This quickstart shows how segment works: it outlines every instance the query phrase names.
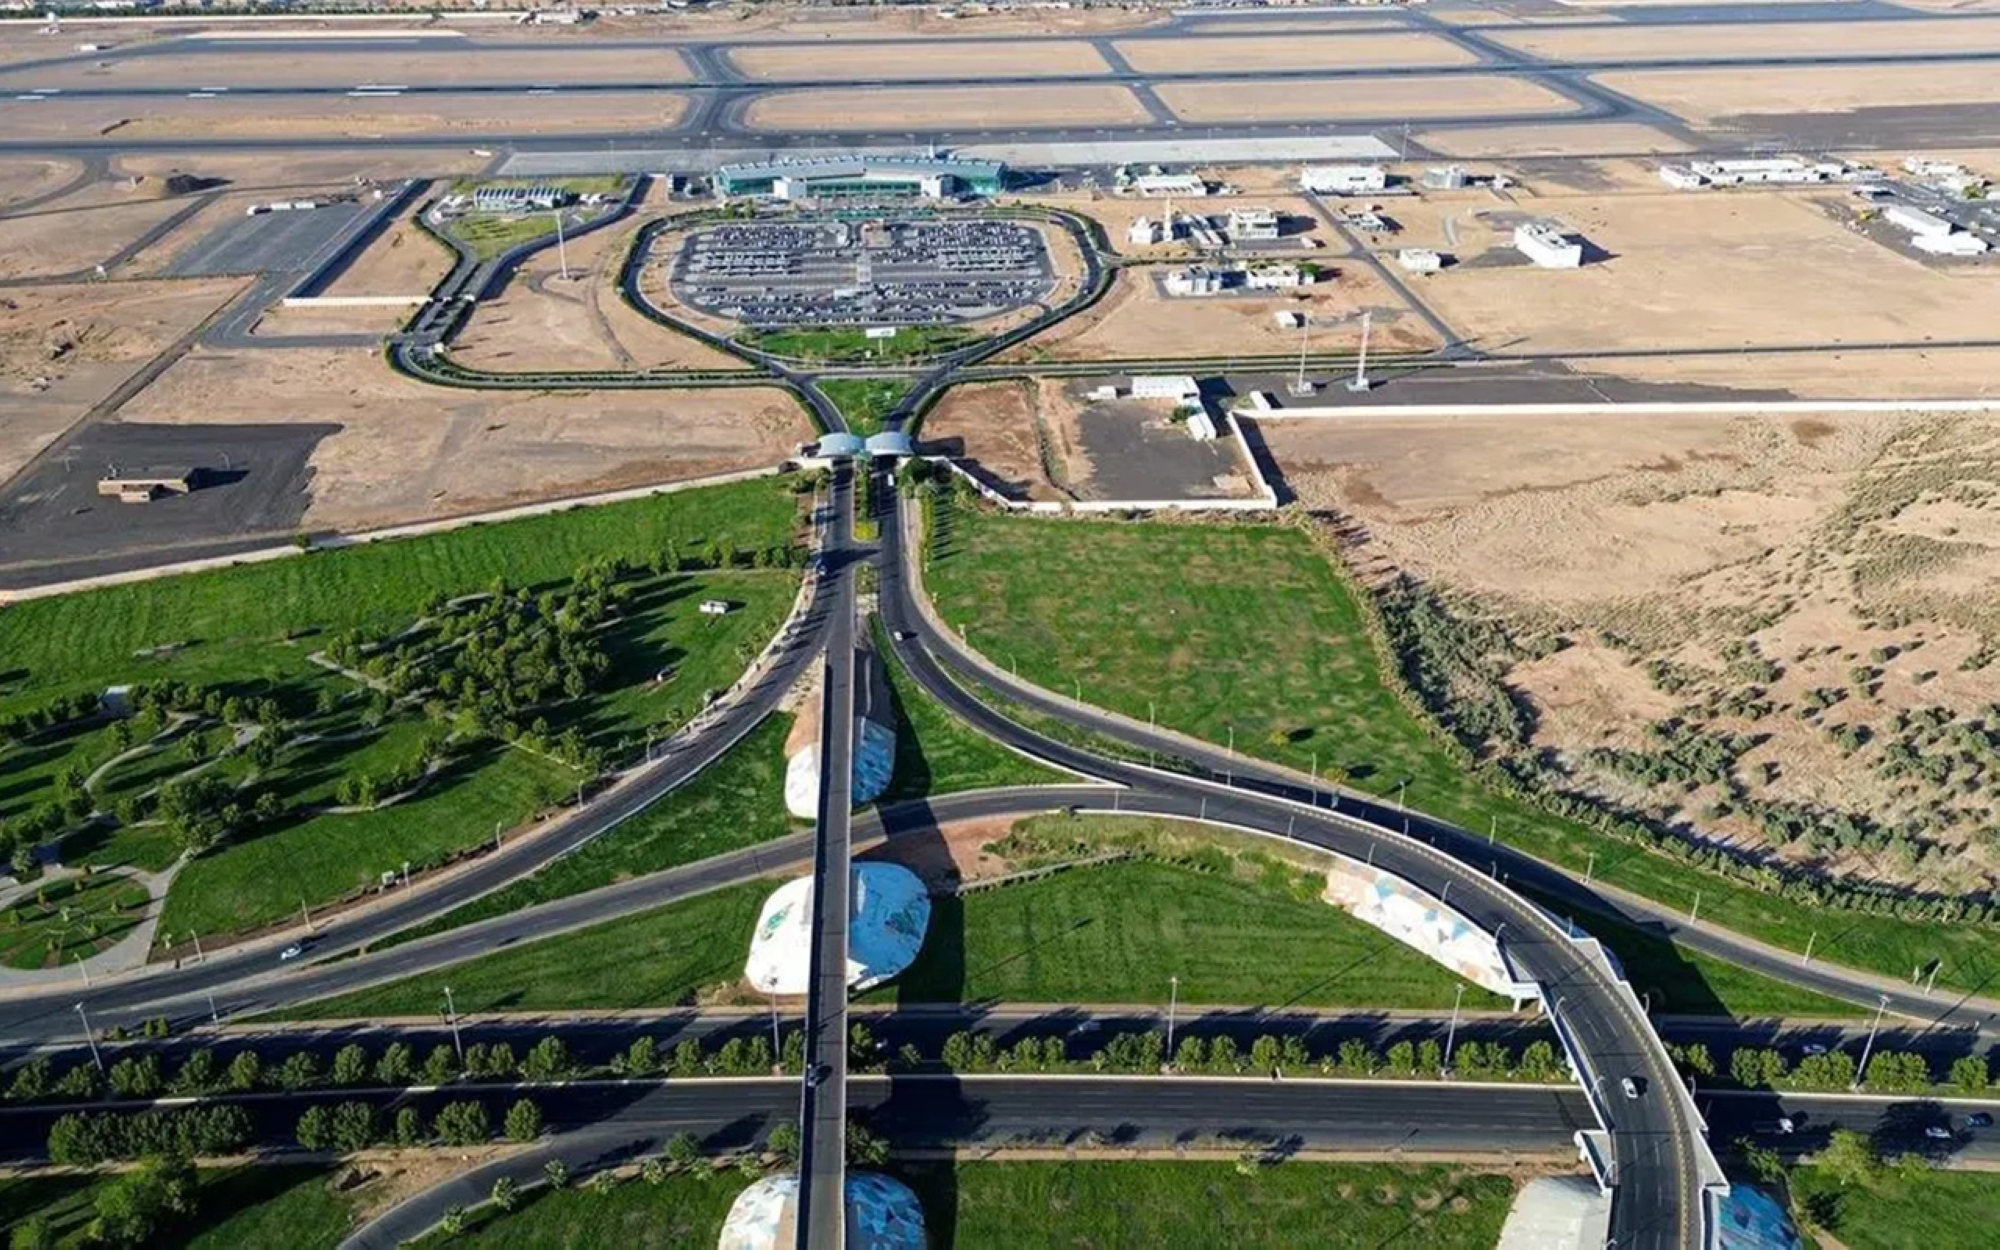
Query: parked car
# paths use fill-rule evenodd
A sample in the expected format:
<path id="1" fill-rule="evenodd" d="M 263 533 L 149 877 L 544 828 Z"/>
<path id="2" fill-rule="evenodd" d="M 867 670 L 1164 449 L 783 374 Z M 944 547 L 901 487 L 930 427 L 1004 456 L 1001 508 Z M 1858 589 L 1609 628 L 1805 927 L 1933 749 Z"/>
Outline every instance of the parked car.
<path id="1" fill-rule="evenodd" d="M 1934 1140 L 1951 1140 L 1953 1135 L 1952 1131 L 1948 1126 L 1935 1124 L 1925 1128 L 1924 1133 L 1926 1138 Z"/>
<path id="2" fill-rule="evenodd" d="M 1628 1076 L 1621 1080 L 1621 1087 L 1627 1099 L 1636 1099 L 1640 1097 L 1643 1089 L 1643 1085 L 1639 1078 Z"/>
<path id="3" fill-rule="evenodd" d="M 1966 1115 L 1964 1123 L 1967 1129 L 1982 1128 L 1987 1128 L 1992 1126 L 1994 1122 L 1993 1117 L 1990 1113 L 1982 1112 L 1977 1112 Z"/>

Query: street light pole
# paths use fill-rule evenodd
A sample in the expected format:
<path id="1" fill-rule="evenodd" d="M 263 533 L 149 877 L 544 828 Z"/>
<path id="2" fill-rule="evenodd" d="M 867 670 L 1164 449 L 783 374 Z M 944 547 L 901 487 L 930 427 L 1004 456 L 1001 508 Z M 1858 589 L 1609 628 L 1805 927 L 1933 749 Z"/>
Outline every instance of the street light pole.
<path id="1" fill-rule="evenodd" d="M 1858 1090 L 1862 1084 L 1882 1017 L 1889 999 L 1887 993 L 1879 994 L 1878 1008 L 1868 1036 L 1860 1063 L 1857 1067 L 1855 1079 L 1849 1089 Z"/>
<path id="2" fill-rule="evenodd" d="M 464 1063 L 464 1054 L 452 992 L 449 986 L 445 986 L 443 991 L 447 1001 L 448 1015 L 448 1021 L 453 1035 L 455 1049 L 462 1068 Z"/>
<path id="3" fill-rule="evenodd" d="M 85 1035 L 95 1065 L 102 1073 L 104 1066 L 99 1050 L 89 1023 L 85 1007 L 82 1002 L 77 1002 L 75 1009 L 79 1015 Z"/>
<path id="4" fill-rule="evenodd" d="M 774 1063 L 782 1063 L 782 1050 L 779 1033 L 779 1023 L 775 999 L 775 992 L 769 994 L 771 1013 L 772 1048 Z"/>
<path id="5" fill-rule="evenodd" d="M 1166 1054 L 1168 1062 L 1172 1063 L 1175 1019 L 1177 1004 L 1178 975 L 1170 976 L 1170 1000 L 1166 1033 Z"/>
<path id="6" fill-rule="evenodd" d="M 1455 1033 L 1464 990 L 1462 982 L 1456 989 L 1455 1000 L 1443 1056 L 1443 1073 L 1449 1073 L 1451 1066 L 1451 1057 L 1455 1040 Z"/>
<path id="7" fill-rule="evenodd" d="M 561 277 L 564 281 L 569 280 L 570 276 L 567 266 L 565 241 L 564 237 L 561 208 L 557 208 L 554 212 L 555 223 L 557 236 Z"/>

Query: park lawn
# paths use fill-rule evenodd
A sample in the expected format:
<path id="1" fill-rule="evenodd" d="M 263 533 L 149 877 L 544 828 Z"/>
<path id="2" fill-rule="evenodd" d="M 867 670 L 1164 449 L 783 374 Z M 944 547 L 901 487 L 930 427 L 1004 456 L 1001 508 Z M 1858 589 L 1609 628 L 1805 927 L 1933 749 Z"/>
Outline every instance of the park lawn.
<path id="1" fill-rule="evenodd" d="M 191 1216 L 163 1229 L 152 1245 L 174 1245 L 187 1250 L 247 1250 L 281 1246 L 289 1250 L 332 1250 L 353 1227 L 356 1213 L 353 1202 L 330 1189 L 331 1169 L 314 1164 L 200 1169 L 195 1209 Z M 94 1215 L 95 1195 L 109 1177 L 89 1174 L 32 1174 L 0 1180 L 0 1223 L 12 1228 L 37 1215 L 46 1220 L 54 1246 L 69 1250 L 89 1245 L 84 1231 Z"/>
<path id="2" fill-rule="evenodd" d="M 451 763 L 411 799 L 371 811 L 320 815 L 233 842 L 186 863 L 170 888 L 159 931 L 164 939 L 195 932 L 205 937 L 301 919 L 301 906 L 330 902 L 360 888 L 377 884 L 383 872 L 400 872 L 407 861 L 413 873 L 442 863 L 456 853 L 491 838 L 496 827 L 512 827 L 537 810 L 574 793 L 576 770 L 520 748 L 489 742 Z"/>
<path id="3" fill-rule="evenodd" d="M 0 913 L 0 963 L 19 969 L 42 969 L 88 958 L 116 943 L 142 921 L 150 897 L 146 888 L 122 875 L 99 874 L 43 882 Z"/>
<path id="4" fill-rule="evenodd" d="M 1826 909 L 1769 894 L 1555 816 L 1532 803 L 1487 790 L 1390 690 L 1355 595 L 1302 531 L 1277 526 L 1098 522 L 1015 517 L 960 508 L 951 510 L 949 541 L 930 558 L 926 581 L 942 616 L 989 658 L 1048 689 L 1118 711 L 1303 771 L 1342 776 L 1348 786 L 1394 799 L 1406 782 L 1408 805 L 1474 832 L 1490 831 L 1522 850 L 1582 875 L 1594 857 L 1594 878 L 1686 913 L 1698 902 L 1702 920 L 1796 952 L 1813 943 L 1816 957 L 1896 976 L 1942 958 L 1938 984 L 1974 991 L 2000 972 L 2000 928 L 1977 924 L 1945 925 Z"/>
<path id="5" fill-rule="evenodd" d="M 966 345 L 981 336 L 960 326 L 901 326 L 893 336 L 879 339 L 867 338 L 866 329 L 858 325 L 803 329 L 784 329 L 749 333 L 743 336 L 748 346 L 773 354 L 799 360 L 838 362 L 873 360 L 888 363 L 913 361 Z"/>
<path id="6" fill-rule="evenodd" d="M 1487 1250 L 1496 1243 L 1515 1191 L 1512 1179 L 1454 1166 L 1288 1161 L 1243 1176 L 1230 1161 L 1065 1160 L 904 1163 L 894 1169 L 920 1196 L 936 1246 L 1090 1247 L 1094 1250 L 1166 1247 L 1423 1247 L 1427 1250 Z"/>
<path id="7" fill-rule="evenodd" d="M 1303 899 L 1288 883 L 1207 874 L 1175 865 L 1139 860 L 1080 867 L 1013 884 L 933 899 L 929 933 L 917 961 L 896 980 L 863 996 L 863 1002 L 984 1002 L 1145 1003 L 1167 999 L 1169 978 L 1178 976 L 1180 1001 L 1216 1005 L 1451 1008 L 1461 981 L 1440 965 L 1325 903 Z M 1463 1000 L 1467 1008 L 1505 1010 L 1507 1002 L 1474 988 Z"/>
<path id="8" fill-rule="evenodd" d="M 1074 779 L 1030 760 L 956 719 L 917 685 L 890 649 L 878 624 L 874 630 L 876 648 L 888 680 L 895 719 L 896 749 L 890 785 L 877 802 L 882 807 L 902 801 L 969 790 L 1020 785 L 1060 784 Z"/>
<path id="9" fill-rule="evenodd" d="M 733 748 L 678 789 L 531 876 L 457 908 L 423 925 L 397 934 L 385 946 L 613 884 L 619 880 L 665 870 L 808 829 L 809 823 L 795 822 L 784 809 L 782 799 L 786 761 L 783 748 L 792 717 L 778 713 L 764 720 Z"/>
<path id="10" fill-rule="evenodd" d="M 454 1238 L 436 1232 L 411 1244 L 422 1247 L 470 1245 L 495 1250 L 606 1250 L 640 1250 L 716 1246 L 731 1203 L 752 1181 L 732 1170 L 705 1177 L 677 1169 L 655 1186 L 628 1178 L 607 1195 L 576 1187 L 555 1191 L 539 1185 L 523 1194 L 511 1214 L 486 1205 L 468 1215 L 464 1232 Z"/>
<path id="11" fill-rule="evenodd" d="M 1901 1250 L 1918 1245 L 1928 1250 L 1979 1250 L 1994 1245 L 2000 1224 L 2000 1180 L 1988 1171 L 1931 1170 L 1906 1177 L 1889 1168 L 1867 1185 L 1842 1187 L 1839 1181 L 1814 1166 L 1793 1168 L 1788 1178 L 1795 1197 L 1805 1208 L 1819 1210 L 1831 1234 L 1850 1250 Z"/>
<path id="12" fill-rule="evenodd" d="M 841 411 L 851 431 L 864 437 L 880 432 L 885 418 L 910 390 L 912 383 L 904 379 L 882 378 L 831 378 L 820 381 L 820 389 Z"/>
<path id="13" fill-rule="evenodd" d="M 55 782 L 65 770 L 73 768 L 86 777 L 119 753 L 108 727 L 101 723 L 82 723 L 39 735 L 27 742 L 0 747 L 0 821 L 24 814 L 41 803 L 53 800 Z"/>
<path id="14" fill-rule="evenodd" d="M 756 916 L 778 881 L 766 879 L 731 886 L 657 909 L 494 953 L 437 971 L 278 1012 L 287 1019 L 337 1019 L 432 1015 L 439 1009 L 444 985 L 451 985 L 459 1013 L 661 1008 L 693 1004 L 699 991 L 740 980 Z"/>
<path id="15" fill-rule="evenodd" d="M 110 827 L 99 823 L 67 837 L 62 844 L 62 858 L 66 863 L 93 867 L 129 866 L 147 872 L 161 872 L 171 867 L 182 855 L 182 847 L 164 824 Z"/>
<path id="16" fill-rule="evenodd" d="M 566 580 L 586 560 L 614 556 L 643 561 L 671 543 L 690 555 L 711 541 L 729 541 L 741 551 L 792 545 L 798 535 L 798 505 L 786 479 L 774 477 L 312 554 L 306 556 L 111 587 L 13 604 L 0 616 L 0 655 L 25 674 L 0 701 L 0 714 L 40 704 L 52 696 L 131 682 L 170 679 L 247 685 L 264 676 L 295 680 L 304 654 L 344 629 L 381 633 L 407 625 L 433 591 L 452 595 L 484 590 L 497 578 L 516 586 L 542 587 Z M 170 652 L 141 660 L 138 651 L 171 646 Z"/>

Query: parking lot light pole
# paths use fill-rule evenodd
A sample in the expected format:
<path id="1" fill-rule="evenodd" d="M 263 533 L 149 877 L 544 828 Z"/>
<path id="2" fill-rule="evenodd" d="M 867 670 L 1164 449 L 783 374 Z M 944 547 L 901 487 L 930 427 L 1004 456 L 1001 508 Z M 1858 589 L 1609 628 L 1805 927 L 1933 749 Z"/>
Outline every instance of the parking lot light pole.
<path id="1" fill-rule="evenodd" d="M 1854 1080 L 1849 1090 L 1859 1090 L 1864 1079 L 1868 1063 L 1872 1053 L 1872 1049 L 1881 1020 L 1890 996 L 1883 992 L 1878 998 L 1878 1009 L 1871 1027 L 1860 1062 L 1857 1066 Z"/>
<path id="2" fill-rule="evenodd" d="M 1170 1001 L 1167 1019 L 1165 1050 L 1168 1064 L 1172 1064 L 1175 1017 L 1177 1005 L 1178 975 L 1174 975 L 1169 977 L 1170 983 Z"/>
<path id="3" fill-rule="evenodd" d="M 449 986 L 444 986 L 443 990 L 447 1003 L 447 1015 L 459 1061 L 462 1069 L 464 1064 L 464 1054 L 452 992 Z"/>
<path id="4" fill-rule="evenodd" d="M 571 278 L 567 267 L 566 256 L 566 249 L 562 218 L 562 211 L 559 207 L 553 211 L 556 229 L 561 277 L 565 282 Z"/>
<path id="5" fill-rule="evenodd" d="M 79 1015 L 88 1045 L 95 1065 L 101 1072 L 105 1068 L 100 1053 L 88 1020 L 86 1009 L 82 1002 L 78 1002 L 75 1006 L 75 1010 Z"/>

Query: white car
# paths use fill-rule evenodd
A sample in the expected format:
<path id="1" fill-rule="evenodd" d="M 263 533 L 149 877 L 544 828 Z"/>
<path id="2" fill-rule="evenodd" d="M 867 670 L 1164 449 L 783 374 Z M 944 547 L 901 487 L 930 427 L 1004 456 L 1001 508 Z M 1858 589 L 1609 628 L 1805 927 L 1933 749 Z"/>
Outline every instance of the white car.
<path id="1" fill-rule="evenodd" d="M 1933 1140 L 1951 1140 L 1953 1135 L 1949 1127 L 1941 1125 L 1930 1125 L 1924 1131 L 1926 1137 Z"/>
<path id="2" fill-rule="evenodd" d="M 1641 1086 L 1635 1078 L 1629 1076 L 1621 1079 L 1621 1087 L 1625 1096 L 1629 1099 L 1638 1099 L 1641 1095 Z"/>
<path id="3" fill-rule="evenodd" d="M 1828 1053 L 1828 1049 L 1825 1045 L 1814 1043 L 1807 1043 L 1802 1048 L 1803 1054 L 1807 1056 L 1818 1056 Z"/>

